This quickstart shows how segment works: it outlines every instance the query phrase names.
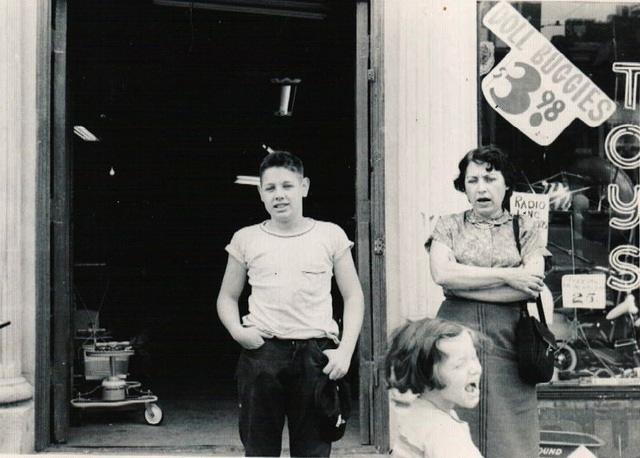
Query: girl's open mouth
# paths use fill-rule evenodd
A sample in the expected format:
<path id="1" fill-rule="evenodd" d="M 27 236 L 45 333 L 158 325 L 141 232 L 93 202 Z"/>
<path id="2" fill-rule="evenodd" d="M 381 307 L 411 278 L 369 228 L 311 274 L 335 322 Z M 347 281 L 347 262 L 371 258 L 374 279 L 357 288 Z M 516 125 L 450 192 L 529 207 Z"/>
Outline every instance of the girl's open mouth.
<path id="1" fill-rule="evenodd" d="M 465 391 L 475 394 L 478 390 L 478 383 L 476 382 L 471 382 L 465 386 Z"/>

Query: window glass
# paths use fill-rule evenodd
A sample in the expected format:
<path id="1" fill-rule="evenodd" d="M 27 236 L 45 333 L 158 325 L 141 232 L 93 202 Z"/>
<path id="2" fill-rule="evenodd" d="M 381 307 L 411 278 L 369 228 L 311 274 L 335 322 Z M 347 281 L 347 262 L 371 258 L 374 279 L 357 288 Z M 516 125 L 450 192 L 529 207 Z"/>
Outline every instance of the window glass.
<path id="1" fill-rule="evenodd" d="M 516 191 L 549 195 L 549 221 L 542 230 L 548 230 L 548 249 L 552 255 L 545 282 L 551 291 L 554 304 L 553 328 L 564 349 L 557 358 L 558 378 L 569 383 L 592 383 L 595 378 L 612 378 L 611 383 L 640 383 L 640 364 L 637 338 L 640 333 L 637 308 L 639 267 L 638 248 L 638 210 L 640 146 L 640 112 L 638 94 L 633 90 L 639 78 L 624 73 L 624 68 L 640 66 L 640 3 L 542 2 L 522 2 L 510 4 L 565 57 L 565 61 L 552 62 L 552 51 L 538 60 L 547 65 L 548 77 L 563 78 L 567 93 L 563 94 L 542 84 L 530 93 L 530 104 L 539 108 L 526 119 L 530 127 L 537 124 L 542 129 L 569 107 L 572 97 L 586 108 L 592 103 L 595 109 L 599 97 L 612 100 L 612 114 L 594 127 L 574 118 L 549 144 L 541 144 L 508 121 L 500 110 L 493 107 L 481 89 L 483 79 L 497 73 L 505 56 L 514 50 L 518 39 L 517 26 L 503 25 L 513 39 L 510 47 L 497 27 L 483 25 L 483 19 L 497 3 L 480 0 L 478 4 L 478 44 L 479 92 L 478 115 L 480 144 L 496 144 L 510 154 L 519 178 Z M 571 92 L 568 81 L 574 65 L 596 86 L 593 98 L 588 100 L 576 89 Z M 516 71 L 510 75 L 516 80 L 523 74 Z M 572 65 L 560 69 L 567 59 Z M 614 62 L 623 65 L 614 72 Z"/>

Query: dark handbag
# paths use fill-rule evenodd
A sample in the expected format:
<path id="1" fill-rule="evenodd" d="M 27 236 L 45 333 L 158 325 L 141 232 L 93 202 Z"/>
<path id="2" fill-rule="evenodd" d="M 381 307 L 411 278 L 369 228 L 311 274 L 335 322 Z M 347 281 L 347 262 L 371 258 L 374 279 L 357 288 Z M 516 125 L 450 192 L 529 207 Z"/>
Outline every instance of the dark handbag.
<path id="1" fill-rule="evenodd" d="M 557 346 L 555 337 L 547 326 L 540 298 L 538 296 L 537 307 L 541 321 L 532 316 L 528 312 L 526 304 L 522 304 L 520 316 L 516 329 L 516 343 L 518 362 L 518 372 L 523 381 L 530 384 L 542 383 L 550 381 L 553 375 L 555 354 Z"/>
<path id="2" fill-rule="evenodd" d="M 548 328 L 540 296 L 538 296 L 536 303 L 540 321 L 529 314 L 526 303 L 521 304 L 520 317 L 516 327 L 516 344 L 519 375 L 523 381 L 533 385 L 550 381 L 553 375 L 555 354 L 557 347 L 555 336 Z M 520 238 L 518 217 L 514 215 L 513 222 L 514 234 L 518 250 L 520 253 Z"/>

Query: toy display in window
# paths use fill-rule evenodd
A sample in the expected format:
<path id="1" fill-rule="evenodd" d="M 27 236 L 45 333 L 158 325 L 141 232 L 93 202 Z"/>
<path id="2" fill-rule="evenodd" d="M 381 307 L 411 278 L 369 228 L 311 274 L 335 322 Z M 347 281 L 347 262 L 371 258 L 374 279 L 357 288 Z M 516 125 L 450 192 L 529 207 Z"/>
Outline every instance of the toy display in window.
<path id="1" fill-rule="evenodd" d="M 622 201 L 631 202 L 634 196 L 634 182 L 626 172 L 600 157 L 583 155 L 572 161 L 567 169 L 531 183 L 520 183 L 521 189 L 528 187 L 530 192 L 549 194 L 550 220 L 548 249 L 553 253 L 553 262 L 547 273 L 545 281 L 552 292 L 555 305 L 555 331 L 562 345 L 556 359 L 559 379 L 564 380 L 592 381 L 604 378 L 610 379 L 606 383 L 640 383 L 640 351 L 637 337 L 640 320 L 636 303 L 637 290 L 625 295 L 607 288 L 605 310 L 573 309 L 562 308 L 562 276 L 569 274 L 618 274 L 609 266 L 608 255 L 615 246 L 626 243 L 637 244 L 637 231 L 616 231 L 609 226 L 609 218 L 619 216 L 608 202 L 607 189 L 608 184 L 617 184 Z"/>
<path id="2" fill-rule="evenodd" d="M 566 379 L 586 377 L 613 378 L 635 378 L 639 376 L 640 360 L 640 350 L 638 344 L 638 332 L 637 328 L 640 322 L 634 296 L 629 294 L 622 302 L 609 311 L 606 315 L 601 311 L 586 311 L 572 318 L 575 310 L 567 309 L 562 309 L 563 313 L 568 313 L 570 326 L 569 334 L 561 344 L 560 349 L 556 356 L 556 366 L 559 370 L 559 379 Z"/>

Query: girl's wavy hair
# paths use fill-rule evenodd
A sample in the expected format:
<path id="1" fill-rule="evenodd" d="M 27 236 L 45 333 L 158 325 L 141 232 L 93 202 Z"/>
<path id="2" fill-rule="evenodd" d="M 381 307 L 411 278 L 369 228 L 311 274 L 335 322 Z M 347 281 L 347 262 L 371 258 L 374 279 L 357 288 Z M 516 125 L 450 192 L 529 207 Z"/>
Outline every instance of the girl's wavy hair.
<path id="1" fill-rule="evenodd" d="M 467 152 L 458 164 L 459 174 L 453 182 L 455 189 L 465 194 L 465 177 L 467 168 L 470 162 L 474 162 L 478 164 L 484 163 L 488 165 L 487 171 L 491 171 L 495 170 L 502 173 L 507 188 L 504 199 L 502 203 L 503 208 L 509 208 L 509 203 L 515 183 L 516 172 L 514 167 L 507 154 L 494 145 L 488 145 L 479 147 Z"/>
<path id="2" fill-rule="evenodd" d="M 385 357 L 385 373 L 387 384 L 389 389 L 395 388 L 402 393 L 409 391 L 418 394 L 434 389 L 442 389 L 446 387 L 435 366 L 447 356 L 439 349 L 437 344 L 440 340 L 454 337 L 468 331 L 478 352 L 483 341 L 479 334 L 464 326 L 451 321 L 436 319 L 421 319 L 421 320 L 409 322 L 395 330 L 391 337 L 389 347 Z"/>

